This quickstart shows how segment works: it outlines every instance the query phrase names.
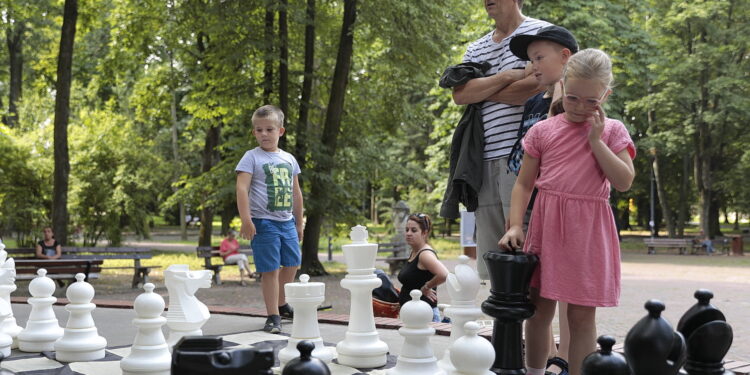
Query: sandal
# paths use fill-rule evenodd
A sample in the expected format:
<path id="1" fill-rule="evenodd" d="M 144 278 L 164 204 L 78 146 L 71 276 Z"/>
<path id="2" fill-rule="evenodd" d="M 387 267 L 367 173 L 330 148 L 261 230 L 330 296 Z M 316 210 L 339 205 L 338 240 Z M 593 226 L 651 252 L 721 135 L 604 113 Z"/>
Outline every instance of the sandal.
<path id="1" fill-rule="evenodd" d="M 569 367 L 567 361 L 559 357 L 554 357 L 547 360 L 547 368 L 553 365 L 557 366 L 561 369 L 561 373 L 555 373 L 551 371 L 546 371 L 544 375 L 569 375 Z"/>

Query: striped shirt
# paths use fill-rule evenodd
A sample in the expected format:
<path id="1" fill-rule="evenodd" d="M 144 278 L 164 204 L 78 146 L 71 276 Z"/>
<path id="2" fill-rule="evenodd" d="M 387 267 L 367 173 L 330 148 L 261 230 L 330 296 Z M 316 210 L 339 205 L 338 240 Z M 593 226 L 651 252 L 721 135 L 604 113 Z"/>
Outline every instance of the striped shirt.
<path id="1" fill-rule="evenodd" d="M 523 105 L 512 105 L 488 101 L 483 103 L 482 113 L 483 117 L 485 145 L 484 152 L 484 160 L 492 160 L 507 156 L 516 142 L 517 134 L 523 112 Z M 485 74 L 490 75 L 510 69 L 525 67 L 527 62 L 517 57 L 510 51 L 509 44 L 511 38 L 518 34 L 536 34 L 539 29 L 551 25 L 549 22 L 527 17 L 515 31 L 498 43 L 494 42 L 492 38 L 494 29 L 468 46 L 462 62 L 478 62 L 489 61 L 493 67 Z"/>

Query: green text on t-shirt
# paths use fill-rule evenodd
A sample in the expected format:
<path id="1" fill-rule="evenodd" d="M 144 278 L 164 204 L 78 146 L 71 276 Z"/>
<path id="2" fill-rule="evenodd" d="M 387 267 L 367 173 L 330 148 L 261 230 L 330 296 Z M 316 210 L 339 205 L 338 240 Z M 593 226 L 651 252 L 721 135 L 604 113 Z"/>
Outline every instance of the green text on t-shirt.
<path id="1" fill-rule="evenodd" d="M 262 166 L 266 176 L 266 180 L 268 201 L 267 208 L 270 211 L 289 211 L 292 207 L 292 165 L 288 163 L 275 164 L 269 163 Z"/>

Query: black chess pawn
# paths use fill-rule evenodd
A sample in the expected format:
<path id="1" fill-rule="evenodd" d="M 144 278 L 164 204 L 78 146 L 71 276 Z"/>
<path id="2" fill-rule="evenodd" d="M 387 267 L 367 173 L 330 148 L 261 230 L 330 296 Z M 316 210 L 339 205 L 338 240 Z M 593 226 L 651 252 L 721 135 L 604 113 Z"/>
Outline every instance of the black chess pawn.
<path id="1" fill-rule="evenodd" d="M 660 300 L 650 300 L 644 304 L 649 313 L 631 328 L 625 339 L 625 357 L 634 375 L 676 375 L 686 360 L 686 346 L 682 334 L 675 332 L 670 324 L 661 317 L 661 313 L 666 307 Z"/>
<path id="2" fill-rule="evenodd" d="M 312 351 L 316 348 L 313 342 L 304 339 L 297 344 L 297 348 L 300 353 L 300 357 L 292 359 L 287 363 L 282 372 L 282 375 L 331 375 L 330 368 L 321 360 L 312 356 Z"/>
<path id="3" fill-rule="evenodd" d="M 612 351 L 615 341 L 614 337 L 607 335 L 602 335 L 597 340 L 600 347 L 600 351 L 589 354 L 584 360 L 582 364 L 581 375 L 630 375 L 631 371 L 624 357 L 620 354 Z"/>
<path id="4" fill-rule="evenodd" d="M 734 373 L 723 368 L 723 360 L 733 341 L 733 332 L 731 326 L 727 323 L 724 314 L 710 303 L 713 294 L 710 290 L 698 289 L 693 296 L 699 301 L 683 315 L 677 326 L 677 330 L 685 337 L 687 348 L 687 361 L 685 365 L 685 371 L 690 375 L 727 375 Z"/>

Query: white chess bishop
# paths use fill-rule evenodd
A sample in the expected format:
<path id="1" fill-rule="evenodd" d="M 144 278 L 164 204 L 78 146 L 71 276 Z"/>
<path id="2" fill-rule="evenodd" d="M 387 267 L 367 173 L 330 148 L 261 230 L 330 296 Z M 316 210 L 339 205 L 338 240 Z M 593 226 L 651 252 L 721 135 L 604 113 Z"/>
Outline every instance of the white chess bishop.
<path id="1" fill-rule="evenodd" d="M 147 283 L 143 286 L 145 291 L 134 300 L 134 308 L 137 317 L 133 321 L 133 325 L 137 327 L 137 332 L 129 355 L 120 360 L 120 365 L 123 375 L 170 375 L 171 369 L 171 354 L 161 329 L 167 320 L 162 316 L 165 306 L 164 298 L 153 292 L 155 284 Z"/>
<path id="2" fill-rule="evenodd" d="M 350 320 L 344 339 L 337 344 L 338 362 L 343 365 L 358 368 L 373 368 L 385 366 L 387 359 L 388 345 L 380 339 L 375 326 L 374 315 L 372 303 L 372 290 L 380 286 L 382 282 L 374 273 L 374 266 L 378 245 L 367 242 L 368 234 L 364 226 L 358 225 L 353 227 L 350 236 L 352 243 L 342 246 L 347 267 L 347 274 L 341 282 L 342 287 L 349 290 L 351 294 L 350 311 Z"/>
<path id="3" fill-rule="evenodd" d="M 13 342 L 11 348 L 18 348 L 17 337 L 22 329 L 22 327 L 18 326 L 12 310 L 12 305 L 10 301 L 10 296 L 17 288 L 15 281 L 16 272 L 14 258 L 8 258 L 8 253 L 4 250 L 5 246 L 0 240 L 0 269 L 8 270 L 0 280 L 0 299 L 4 300 L 9 307 L 9 316 L 4 319 L 0 325 L 0 332 L 7 334 L 13 339 Z"/>
<path id="4" fill-rule="evenodd" d="M 25 352 L 31 352 L 54 351 L 54 342 L 63 336 L 63 329 L 60 327 L 52 306 L 58 299 L 52 296 L 56 288 L 54 281 L 46 276 L 47 270 L 42 268 L 37 271 L 38 276 L 31 281 L 29 285 L 29 291 L 32 296 L 27 301 L 32 307 L 26 327 L 18 334 L 18 338 L 19 350 Z"/>
<path id="5" fill-rule="evenodd" d="M 467 322 L 477 320 L 482 314 L 481 310 L 476 304 L 476 299 L 480 286 L 481 281 L 476 271 L 472 267 L 468 265 L 469 257 L 461 254 L 458 259 L 459 263 L 455 268 L 453 273 L 449 273 L 447 277 L 446 284 L 451 301 L 450 306 L 445 309 L 445 315 L 451 318 L 451 327 L 450 342 L 453 343 L 459 338 L 464 336 L 464 327 Z M 449 346 L 444 353 L 443 357 L 439 362 L 439 366 L 448 373 L 456 368 L 452 363 Z"/>
<path id="6" fill-rule="evenodd" d="M 435 329 L 430 326 L 433 316 L 433 311 L 429 304 L 420 300 L 422 294 L 420 290 L 415 289 L 410 292 L 411 299 L 401 307 L 400 316 L 404 326 L 399 329 L 399 333 L 404 339 L 404 343 L 395 367 L 387 371 L 387 375 L 422 375 L 426 374 L 437 375 L 445 375 L 445 371 L 439 368 L 429 339 L 435 334 Z"/>
<path id="7" fill-rule="evenodd" d="M 451 362 L 455 364 L 455 368 L 447 373 L 447 375 L 495 375 L 490 369 L 495 361 L 495 353 L 493 345 L 485 338 L 478 336 L 479 326 L 476 322 L 470 321 L 465 324 L 463 328 L 465 334 L 454 342 L 450 348 Z"/>
<path id="8" fill-rule="evenodd" d="M 70 285 L 65 293 L 69 302 L 65 308 L 70 313 L 68 322 L 64 330 L 63 337 L 54 344 L 57 360 L 63 362 L 91 361 L 104 358 L 107 342 L 105 338 L 99 335 L 91 313 L 97 306 L 91 302 L 95 294 L 94 288 L 84 280 L 85 276 L 82 272 L 75 275 L 76 282 Z"/>
<path id="9" fill-rule="evenodd" d="M 199 288 L 211 288 L 212 270 L 200 270 L 190 271 L 188 265 L 176 264 L 168 267 L 164 272 L 165 282 L 169 296 L 169 306 L 166 317 L 169 330 L 169 336 L 167 340 L 170 350 L 183 336 L 203 336 L 202 327 L 211 316 L 207 306 L 196 298 L 195 294 Z"/>
<path id="10" fill-rule="evenodd" d="M 297 345 L 302 340 L 310 341 L 316 346 L 311 355 L 327 363 L 331 362 L 335 354 L 331 348 L 325 347 L 320 334 L 317 315 L 317 307 L 325 300 L 325 284 L 321 282 L 309 282 L 310 277 L 306 274 L 301 274 L 299 283 L 288 283 L 284 285 L 286 300 L 294 309 L 293 331 L 286 347 L 279 352 L 279 359 L 282 367 L 291 360 L 300 356 Z"/>

